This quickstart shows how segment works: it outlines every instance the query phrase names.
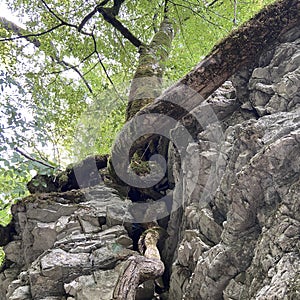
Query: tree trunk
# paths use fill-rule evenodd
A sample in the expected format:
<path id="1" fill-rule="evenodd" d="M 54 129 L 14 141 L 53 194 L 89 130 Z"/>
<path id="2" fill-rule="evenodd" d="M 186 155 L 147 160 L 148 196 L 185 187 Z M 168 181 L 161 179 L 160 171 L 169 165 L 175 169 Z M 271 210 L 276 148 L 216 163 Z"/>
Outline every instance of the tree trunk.
<path id="1" fill-rule="evenodd" d="M 166 14 L 165 15 L 159 29 L 154 36 L 150 44 L 140 46 L 139 52 L 140 52 L 139 62 L 130 88 L 129 101 L 126 113 L 126 121 L 130 120 L 131 118 L 145 106 L 152 102 L 161 94 L 162 78 L 165 67 L 164 65 L 169 55 L 171 49 L 171 45 L 174 37 L 174 32 L 173 25 Z"/>
<path id="2" fill-rule="evenodd" d="M 122 273 L 119 278 L 114 291 L 113 299 L 120 300 L 135 300 L 136 292 L 139 284 L 143 282 L 151 279 L 155 279 L 163 275 L 165 268 L 163 263 L 160 257 L 159 251 L 156 246 L 158 241 L 161 236 L 162 232 L 160 227 L 156 226 L 149 229 L 145 231 L 140 240 L 140 244 L 144 244 L 139 248 L 145 248 L 140 250 L 145 256 L 131 256 L 128 260 L 126 264 Z"/>
<path id="3" fill-rule="evenodd" d="M 139 49 L 140 56 L 138 65 L 130 87 L 129 100 L 126 112 L 126 122 L 130 121 L 143 107 L 152 103 L 161 94 L 162 88 L 162 79 L 165 68 L 165 63 L 169 55 L 174 35 L 173 25 L 167 15 L 167 7 L 166 5 L 164 17 L 159 28 L 149 45 L 141 45 Z M 129 259 L 123 272 L 120 276 L 114 292 L 114 299 L 123 300 L 134 300 L 135 298 L 138 285 L 143 282 L 150 279 L 155 279 L 163 275 L 165 269 L 156 245 L 161 234 L 161 228 L 157 226 L 156 222 L 144 224 L 148 228 L 141 237 L 139 241 L 140 251 L 144 256 L 133 256 Z M 140 159 L 143 154 L 144 148 L 138 155 Z"/>

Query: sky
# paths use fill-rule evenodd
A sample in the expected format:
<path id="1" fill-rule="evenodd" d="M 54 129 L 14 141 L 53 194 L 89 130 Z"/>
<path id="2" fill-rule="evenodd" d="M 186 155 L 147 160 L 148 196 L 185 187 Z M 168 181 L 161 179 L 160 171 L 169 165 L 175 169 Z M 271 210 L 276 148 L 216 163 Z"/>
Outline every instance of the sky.
<path id="1" fill-rule="evenodd" d="M 11 13 L 7 8 L 3 0 L 0 0 L 0 17 L 3 17 L 19 26 L 24 28 L 24 25 L 20 22 L 18 18 Z M 71 70 L 64 72 L 64 76 L 78 80 L 78 75 L 75 71 Z M 43 147 L 43 152 L 50 155 L 50 158 L 53 159 L 53 148 L 52 144 L 47 146 Z M 22 111 L 22 115 L 27 119 L 25 120 L 30 120 L 32 117 L 32 113 L 23 109 Z M 60 162 L 66 164 L 70 162 L 68 157 L 66 158 L 62 150 L 61 148 L 61 157 L 62 161 Z M 28 151 L 26 152 L 30 153 L 30 149 L 25 148 L 21 150 L 23 150 Z M 1 114 L 0 113 L 0 117 L 1 121 L 0 122 L 4 122 L 5 121 L 1 118 Z M 0 90 L 0 103 L 1 101 L 1 97 L 3 93 L 2 94 Z M 8 86 L 7 88 L 6 86 L 5 90 L 7 93 L 7 89 L 9 90 Z M 65 58 L 66 61 L 70 58 Z M 0 155 L 5 155 L 2 153 L 0 153 Z"/>
<path id="2" fill-rule="evenodd" d="M 0 17 L 4 17 L 8 20 L 13 22 L 17 25 L 21 27 L 24 27 L 22 23 L 20 22 L 16 16 L 12 16 L 14 15 L 8 10 L 6 6 L 3 2 L 4 1 L 0 0 Z M 28 117 L 29 120 L 32 116 L 30 114 L 23 110 L 22 113 L 24 115 Z M 1 156 L 5 157 L 5 152 L 4 154 L 2 151 Z M 11 89 L 11 93 L 16 93 L 16 91 L 12 90 Z M 0 116 L 1 122 L 5 121 L 1 118 L 1 113 Z M 6 87 L 5 90 L 10 90 L 10 88 Z M 2 92 L 0 95 L 0 102 L 1 100 Z M 0 197 L 1 199 L 1 195 L 0 193 Z M 8 133 L 9 135 L 9 132 Z"/>
<path id="3" fill-rule="evenodd" d="M 22 27 L 22 23 L 20 23 L 17 17 L 13 16 L 13 15 L 7 8 L 5 4 L 6 3 L 2 3 L 2 0 L 0 0 L 0 17 L 4 17 L 8 20 L 13 22 L 17 25 Z"/>

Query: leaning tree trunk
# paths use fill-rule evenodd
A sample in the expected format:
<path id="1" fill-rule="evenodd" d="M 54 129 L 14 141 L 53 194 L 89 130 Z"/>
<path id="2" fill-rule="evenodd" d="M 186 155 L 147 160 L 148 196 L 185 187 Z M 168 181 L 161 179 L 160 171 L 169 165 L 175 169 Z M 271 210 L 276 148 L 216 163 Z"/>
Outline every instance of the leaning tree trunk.
<path id="1" fill-rule="evenodd" d="M 151 104 L 145 107 L 136 114 L 137 118 L 128 124 L 126 129 L 121 134 L 122 143 L 115 143 L 112 152 L 112 156 L 119 157 L 124 156 L 125 149 L 130 148 L 130 157 L 139 149 L 143 149 L 155 135 L 151 133 L 154 127 L 159 128 L 166 126 L 165 119 L 156 117 L 159 114 L 179 120 L 203 101 L 243 66 L 255 64 L 262 51 L 280 41 L 280 36 L 291 28 L 300 23 L 300 4 L 299 0 L 281 0 L 268 6 L 262 10 L 255 16 L 237 30 L 232 32 L 227 38 L 223 40 L 189 73 L 179 81 L 168 89 Z M 140 116 L 144 117 L 143 126 L 143 131 L 150 133 L 145 135 L 133 144 L 128 145 L 131 141 L 130 137 L 141 129 Z M 126 168 L 126 161 L 124 160 L 120 169 Z"/>

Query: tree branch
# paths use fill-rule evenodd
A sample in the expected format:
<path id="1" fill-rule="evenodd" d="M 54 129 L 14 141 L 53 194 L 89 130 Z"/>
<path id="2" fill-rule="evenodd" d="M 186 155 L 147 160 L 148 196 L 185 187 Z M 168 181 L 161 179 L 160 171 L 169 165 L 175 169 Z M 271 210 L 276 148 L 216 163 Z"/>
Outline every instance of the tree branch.
<path id="1" fill-rule="evenodd" d="M 0 22 L 6 30 L 14 32 L 17 36 L 16 37 L 8 38 L 1 38 L 0 41 L 11 41 L 21 39 L 25 39 L 30 42 L 34 44 L 36 47 L 40 47 L 40 43 L 35 39 L 30 39 L 32 38 L 42 36 L 51 32 L 62 26 L 64 26 L 64 24 L 59 24 L 47 30 L 40 33 L 29 34 L 25 34 L 26 30 L 19 27 L 15 24 L 14 23 L 9 21 L 3 17 L 0 17 Z"/>
<path id="2" fill-rule="evenodd" d="M 34 161 L 40 164 L 53 169 L 57 169 L 56 168 L 48 163 L 34 158 L 24 152 L 16 147 L 15 146 L 14 150 L 26 158 L 32 161 Z"/>
<path id="3" fill-rule="evenodd" d="M 136 47 L 140 47 L 143 43 L 129 31 L 120 21 L 115 18 L 118 14 L 122 4 L 125 0 L 114 0 L 114 4 L 113 7 L 103 7 L 104 5 L 108 3 L 108 1 L 104 1 L 95 7 L 93 11 L 88 14 L 82 21 L 78 27 L 78 31 L 80 32 L 88 21 L 98 12 L 103 16 L 104 20 L 108 22 Z"/>
<path id="4" fill-rule="evenodd" d="M 112 85 L 117 94 L 122 101 L 124 101 L 116 89 L 100 57 L 98 52 L 95 38 L 92 33 L 87 33 L 82 31 L 82 28 L 89 18 L 84 18 L 87 19 L 83 25 L 83 21 L 78 27 L 65 21 L 56 14 L 47 4 L 44 0 L 41 0 L 49 12 L 57 19 L 61 22 L 61 23 L 50 29 L 44 32 L 36 34 L 21 34 L 26 31 L 15 24 L 9 21 L 4 18 L 0 18 L 0 21 L 6 29 L 12 31 L 19 36 L 11 38 L 0 39 L 0 41 L 10 41 L 18 39 L 24 38 L 35 45 L 36 47 L 40 47 L 40 42 L 36 39 L 32 40 L 31 37 L 36 37 L 41 36 L 54 30 L 62 26 L 67 26 L 75 28 L 82 33 L 89 36 L 93 39 L 95 47 L 95 53 L 97 54 L 99 62 L 105 73 L 109 81 Z M 87 81 L 78 69 L 65 61 L 61 61 L 57 56 L 51 58 L 56 61 L 60 64 L 68 67 L 74 70 L 78 74 L 85 84 L 89 91 L 93 94 L 92 88 L 90 86 Z M 98 7 L 102 5 L 102 6 L 109 2 L 108 0 L 105 0 L 98 5 L 91 14 L 95 14 L 98 10 Z M 118 13 L 121 4 L 125 0 L 119 0 L 117 4 L 117 11 Z"/>
<path id="5" fill-rule="evenodd" d="M 105 66 L 104 65 L 97 49 L 97 45 L 96 40 L 93 34 L 92 37 L 94 45 L 94 49 L 96 54 L 98 58 L 98 60 L 100 64 L 104 71 L 107 78 L 113 87 L 113 88 L 121 101 L 124 102 L 124 100 L 119 93 L 116 88 L 114 84 L 107 71 Z"/>
<path id="6" fill-rule="evenodd" d="M 190 58 L 192 62 L 193 60 L 193 55 L 189 45 L 187 42 L 184 32 L 184 27 L 181 25 L 183 24 L 181 18 L 180 14 L 179 14 L 177 6 L 175 6 L 175 10 L 177 17 L 179 21 L 180 34 L 181 34 L 186 47 L 190 55 Z"/>
<path id="7" fill-rule="evenodd" d="M 61 22 L 62 25 L 66 25 L 70 27 L 77 28 L 75 29 L 79 28 L 77 26 L 72 24 L 65 21 L 54 12 L 48 5 L 44 0 L 41 0 L 41 1 L 49 12 L 57 19 Z"/>
<path id="8" fill-rule="evenodd" d="M 92 12 L 91 12 L 85 17 L 84 18 L 78 27 L 78 31 L 80 32 L 84 26 L 94 15 L 95 14 L 98 12 L 98 7 L 102 7 L 108 3 L 109 1 L 110 0 L 105 0 L 100 3 L 100 4 L 96 6 Z"/>
<path id="9" fill-rule="evenodd" d="M 98 10 L 99 13 L 103 16 L 104 20 L 108 22 L 136 47 L 139 48 L 142 44 L 142 42 L 129 31 L 120 21 L 115 18 L 115 17 L 111 12 L 111 11 L 105 8 L 101 7 L 99 7 Z"/>
<path id="10" fill-rule="evenodd" d="M 78 70 L 76 66 L 74 66 L 63 60 L 60 62 L 59 63 L 61 64 L 68 67 L 76 72 L 82 80 L 91 94 L 93 94 L 93 91 L 87 80 L 85 78 L 83 74 Z"/>
<path id="11" fill-rule="evenodd" d="M 96 6 L 92 12 L 91 12 L 85 17 L 84 18 L 78 27 L 78 32 L 82 32 L 81 31 L 85 25 L 98 11 L 98 6 Z"/>
<path id="12" fill-rule="evenodd" d="M 222 26 L 210 20 L 211 19 L 204 14 L 199 12 L 195 9 L 192 6 L 192 4 L 188 5 L 183 4 L 174 2 L 174 1 L 169 0 L 169 2 L 173 4 L 175 6 L 183 7 L 184 8 L 191 11 L 193 14 L 203 19 L 203 20 L 216 27 L 222 29 Z"/>

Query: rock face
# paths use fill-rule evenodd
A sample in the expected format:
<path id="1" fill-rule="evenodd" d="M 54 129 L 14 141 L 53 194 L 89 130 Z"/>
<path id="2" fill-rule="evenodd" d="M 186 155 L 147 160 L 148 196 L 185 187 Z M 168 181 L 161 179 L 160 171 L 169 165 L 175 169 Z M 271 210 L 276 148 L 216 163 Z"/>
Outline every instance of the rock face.
<path id="1" fill-rule="evenodd" d="M 181 215 L 177 212 L 172 215 L 169 224 L 169 238 L 166 242 L 164 256 L 169 264 L 170 282 L 169 299 L 299 299 L 300 295 L 300 191 L 299 186 L 300 154 L 300 50 L 299 27 L 286 34 L 281 44 L 268 51 L 260 58 L 259 65 L 241 72 L 231 80 L 236 88 L 236 97 L 227 92 L 208 99 L 202 106 L 210 104 L 219 121 L 209 124 L 198 133 L 197 143 L 190 144 L 182 163 L 183 179 L 177 179 L 182 187 L 174 190 L 175 195 L 182 200 L 183 206 Z M 201 119 L 203 109 L 200 107 L 195 110 L 196 119 Z M 173 239 L 179 244 L 174 252 Z M 197 153 L 198 161 L 195 160 L 193 153 Z M 178 238 L 178 226 L 181 231 Z M 174 254 L 173 259 L 166 259 Z"/>
<path id="2" fill-rule="evenodd" d="M 127 225 L 124 213 L 127 209 L 129 202 L 121 199 L 113 189 L 100 185 L 96 187 L 84 190 L 63 193 L 37 194 L 29 197 L 13 207 L 14 223 L 16 234 L 13 240 L 5 247 L 6 259 L 9 267 L 0 274 L 0 299 L 62 299 L 62 296 L 68 295 L 70 299 L 99 299 L 99 295 L 103 294 L 100 299 L 110 299 L 124 260 L 132 253 L 132 241 L 123 225 Z"/>
<path id="3" fill-rule="evenodd" d="M 168 237 L 160 248 L 166 268 L 164 280 L 168 290 L 161 298 L 173 300 L 188 299 L 224 299 L 228 300 L 251 299 L 300 299 L 300 183 L 299 179 L 300 165 L 300 28 L 294 28 L 283 36 L 281 42 L 269 49 L 260 57 L 259 64 L 240 71 L 231 81 L 227 82 L 208 99 L 193 111 L 194 118 L 186 117 L 178 128 L 174 128 L 174 134 L 182 132 L 181 127 L 189 128 L 195 140 L 190 142 L 188 148 L 180 152 L 169 146 L 169 170 L 173 169 L 168 181 L 174 185 L 173 202 L 182 203 L 179 209 L 172 211 L 167 225 Z M 13 238 L 2 230 L 5 237 L 6 262 L 0 274 L 0 299 L 14 300 L 29 299 L 59 300 L 112 299 L 113 290 L 125 261 L 132 253 L 130 201 L 121 199 L 114 189 L 101 185 L 90 188 L 60 193 L 36 194 L 13 206 L 13 227 L 15 231 Z M 139 299 L 153 299 L 153 282 L 149 288 L 139 291 Z"/>

